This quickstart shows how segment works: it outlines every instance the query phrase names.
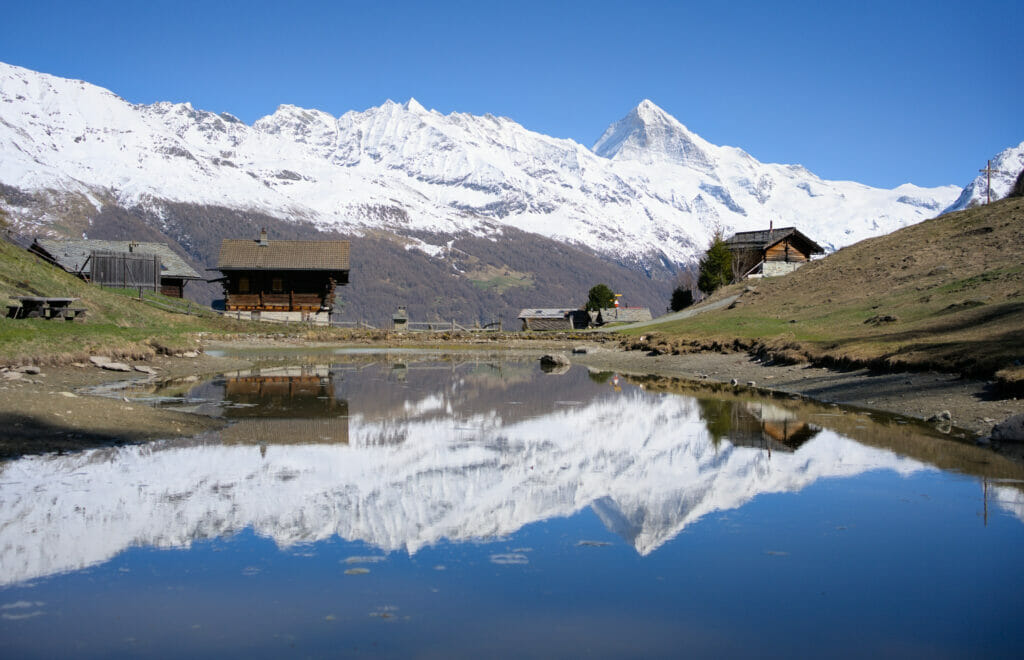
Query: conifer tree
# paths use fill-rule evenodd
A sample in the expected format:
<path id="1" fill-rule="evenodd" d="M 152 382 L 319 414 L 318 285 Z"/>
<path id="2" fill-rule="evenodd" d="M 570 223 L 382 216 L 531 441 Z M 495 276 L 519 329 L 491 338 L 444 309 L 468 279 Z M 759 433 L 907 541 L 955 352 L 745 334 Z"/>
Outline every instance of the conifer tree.
<path id="1" fill-rule="evenodd" d="M 614 303 L 615 297 L 614 292 L 604 283 L 593 286 L 588 293 L 588 300 L 586 304 L 585 309 L 589 311 L 594 311 L 606 308 L 610 308 Z"/>
<path id="2" fill-rule="evenodd" d="M 725 243 L 721 232 L 716 232 L 711 244 L 699 264 L 699 272 L 698 287 L 704 293 L 709 295 L 719 287 L 730 283 L 733 277 L 732 268 L 732 255 Z"/>
<path id="3" fill-rule="evenodd" d="M 676 312 L 692 305 L 694 301 L 693 298 L 693 293 L 688 287 L 678 286 L 673 291 L 670 302 L 670 308 L 672 312 Z"/>

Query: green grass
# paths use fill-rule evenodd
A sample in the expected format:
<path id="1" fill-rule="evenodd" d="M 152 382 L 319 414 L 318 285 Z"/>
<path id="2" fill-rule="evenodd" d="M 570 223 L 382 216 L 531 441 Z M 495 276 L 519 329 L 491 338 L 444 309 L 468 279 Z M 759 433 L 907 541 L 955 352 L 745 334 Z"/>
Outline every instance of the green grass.
<path id="1" fill-rule="evenodd" d="M 977 275 L 957 280 L 941 286 L 937 288 L 936 293 L 956 293 L 977 290 L 982 287 L 987 283 L 1013 279 L 1024 271 L 1024 266 L 1001 268 L 989 270 Z"/>
<path id="2" fill-rule="evenodd" d="M 144 292 L 144 302 L 138 302 L 138 291 L 106 288 L 91 285 L 47 263 L 16 246 L 0 241 L 0 305 L 14 304 L 19 296 L 73 297 L 80 299 L 74 304 L 87 310 L 84 320 L 69 322 L 60 320 L 0 318 L 0 359 L 6 362 L 64 362 L 98 352 L 116 355 L 143 356 L 158 351 L 180 351 L 194 346 L 197 332 L 220 334 L 244 331 L 253 326 L 221 318 L 211 310 L 192 316 L 157 309 L 154 305 L 179 310 L 188 308 L 188 301 L 170 298 L 153 292 Z"/>

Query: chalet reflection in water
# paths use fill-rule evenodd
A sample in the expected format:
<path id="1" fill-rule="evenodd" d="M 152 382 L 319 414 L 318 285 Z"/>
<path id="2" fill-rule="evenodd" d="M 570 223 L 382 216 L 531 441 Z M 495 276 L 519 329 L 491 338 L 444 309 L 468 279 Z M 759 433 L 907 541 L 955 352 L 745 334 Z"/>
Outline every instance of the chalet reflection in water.
<path id="1" fill-rule="evenodd" d="M 792 452 L 814 437 L 821 430 L 800 419 L 794 412 L 769 403 L 761 402 L 746 402 L 733 405 L 729 438 L 733 445 L 766 449 L 770 451 Z"/>
<path id="2" fill-rule="evenodd" d="M 224 400 L 230 405 L 225 409 L 224 417 L 238 420 L 220 434 L 225 442 L 235 444 L 243 443 L 265 445 L 272 444 L 348 443 L 349 405 L 346 400 L 337 398 L 328 365 L 316 365 L 241 372 L 226 375 L 224 379 Z"/>

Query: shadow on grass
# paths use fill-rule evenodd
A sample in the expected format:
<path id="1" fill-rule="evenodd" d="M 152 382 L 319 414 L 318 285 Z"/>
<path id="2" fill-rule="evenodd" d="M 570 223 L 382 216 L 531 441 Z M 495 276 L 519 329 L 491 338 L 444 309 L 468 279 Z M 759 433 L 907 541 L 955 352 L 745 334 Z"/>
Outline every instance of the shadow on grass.
<path id="1" fill-rule="evenodd" d="M 99 447 L 108 447 L 138 443 L 150 438 L 144 434 L 127 430 L 85 430 L 69 425 L 57 425 L 32 416 L 5 413 L 0 415 L 0 460 L 8 460 L 27 455 L 55 452 L 60 453 Z"/>
<path id="2" fill-rule="evenodd" d="M 918 338 L 964 331 L 976 328 L 980 333 L 984 326 L 1006 320 L 1016 315 L 1020 317 L 1021 323 L 1018 327 L 1024 327 L 1024 303 L 1004 303 L 958 310 L 957 318 L 951 318 L 938 322 L 931 323 L 926 327 L 919 329 L 888 333 L 870 336 L 873 340 L 898 342 Z M 950 314 L 944 310 L 939 314 Z"/>
<path id="3" fill-rule="evenodd" d="M 897 349 L 880 356 L 870 367 L 876 369 L 937 369 L 958 371 L 971 376 L 989 377 L 995 371 L 1018 359 L 1024 359 L 1024 303 L 1010 303 L 962 311 L 956 318 L 930 324 L 923 328 L 840 339 L 830 343 L 829 351 L 837 355 L 856 352 L 857 345 L 883 344 L 898 345 Z M 944 336 L 966 332 L 966 337 L 944 339 Z M 1013 324 L 1014 317 L 1020 317 L 1020 323 Z M 998 323 L 1000 328 L 987 327 Z"/>

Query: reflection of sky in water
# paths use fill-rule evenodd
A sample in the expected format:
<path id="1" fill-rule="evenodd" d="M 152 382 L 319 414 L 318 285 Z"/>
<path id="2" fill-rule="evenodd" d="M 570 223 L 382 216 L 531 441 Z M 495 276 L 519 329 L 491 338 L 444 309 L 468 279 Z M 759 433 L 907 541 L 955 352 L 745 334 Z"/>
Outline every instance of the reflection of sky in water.
<path id="1" fill-rule="evenodd" d="M 181 652 L 248 649 L 269 656 L 294 648 L 335 655 L 342 641 L 369 655 L 410 655 L 414 649 L 469 655 L 555 654 L 674 655 L 680 650 L 750 654 L 761 648 L 781 654 L 923 653 L 1011 648 L 1021 640 L 1008 618 L 1024 601 L 1014 552 L 1023 538 L 1021 490 L 1008 483 L 983 484 L 805 423 L 780 403 L 718 403 L 613 386 L 581 370 L 554 377 L 521 365 L 421 368 L 411 365 L 334 369 L 269 384 L 226 378 L 201 386 L 205 398 L 271 397 L 280 414 L 244 420 L 215 438 L 19 459 L 0 470 L 0 617 L 0 650 L 66 652 L 73 639 L 95 654 L 167 653 L 172 641 Z M 311 420 L 336 433 L 313 439 L 293 436 Z M 253 423 L 278 435 L 250 442 Z M 43 635 L 57 625 L 64 636 Z M 242 406 L 228 416 L 246 417 Z"/>

